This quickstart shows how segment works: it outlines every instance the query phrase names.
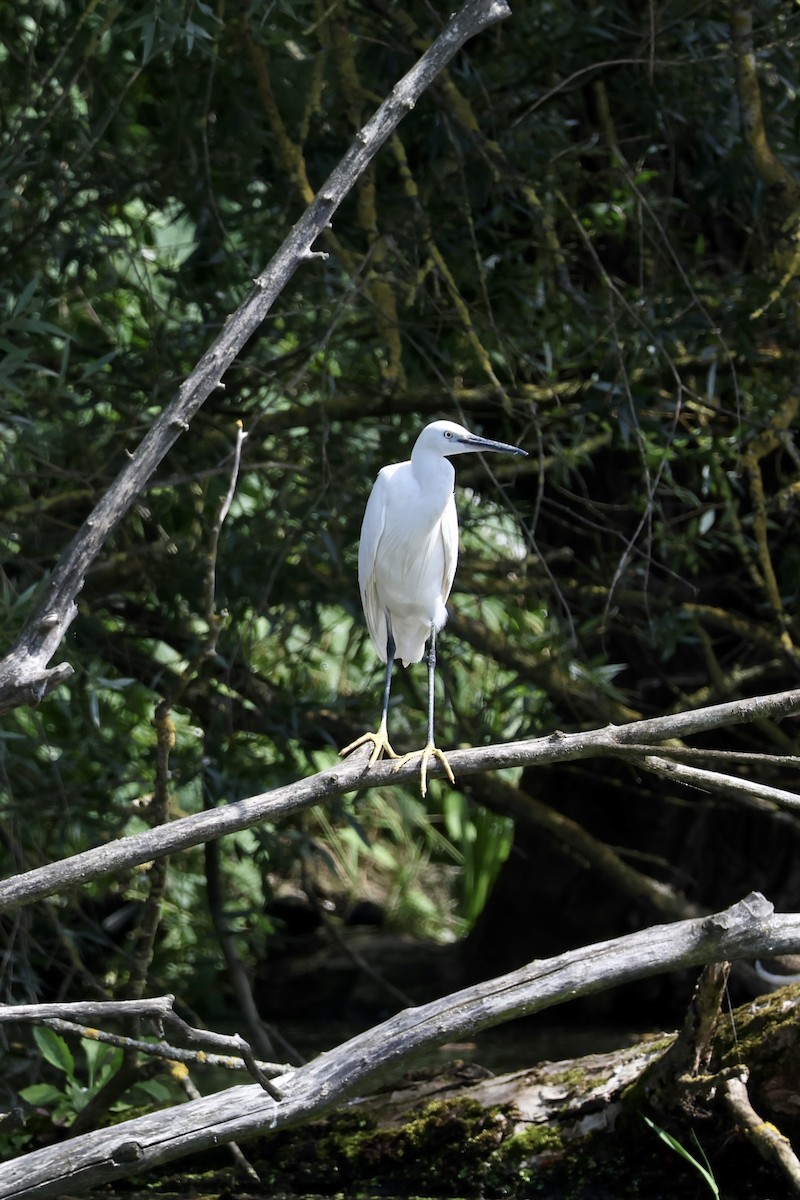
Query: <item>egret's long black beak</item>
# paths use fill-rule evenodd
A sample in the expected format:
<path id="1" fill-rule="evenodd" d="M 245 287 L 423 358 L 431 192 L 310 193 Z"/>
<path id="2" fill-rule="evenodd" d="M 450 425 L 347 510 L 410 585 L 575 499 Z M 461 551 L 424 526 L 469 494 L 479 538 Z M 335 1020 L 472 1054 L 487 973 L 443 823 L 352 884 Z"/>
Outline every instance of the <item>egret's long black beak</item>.
<path id="1" fill-rule="evenodd" d="M 462 436 L 457 439 L 458 443 L 466 448 L 477 451 L 483 450 L 508 453 L 517 455 L 528 456 L 528 452 L 521 448 L 513 445 L 485 438 L 475 435 Z"/>

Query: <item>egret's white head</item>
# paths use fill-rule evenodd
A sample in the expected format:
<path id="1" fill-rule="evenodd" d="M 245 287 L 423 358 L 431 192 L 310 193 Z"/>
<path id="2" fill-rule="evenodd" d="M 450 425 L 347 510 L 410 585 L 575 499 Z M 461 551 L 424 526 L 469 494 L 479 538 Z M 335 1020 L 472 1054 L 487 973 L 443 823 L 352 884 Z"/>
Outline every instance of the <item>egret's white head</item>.
<path id="1" fill-rule="evenodd" d="M 412 454 L 437 454 L 443 457 L 469 452 L 494 451 L 527 456 L 527 452 L 518 447 L 478 436 L 473 434 L 463 426 L 451 421 L 440 420 L 431 423 L 424 428 L 417 439 Z"/>

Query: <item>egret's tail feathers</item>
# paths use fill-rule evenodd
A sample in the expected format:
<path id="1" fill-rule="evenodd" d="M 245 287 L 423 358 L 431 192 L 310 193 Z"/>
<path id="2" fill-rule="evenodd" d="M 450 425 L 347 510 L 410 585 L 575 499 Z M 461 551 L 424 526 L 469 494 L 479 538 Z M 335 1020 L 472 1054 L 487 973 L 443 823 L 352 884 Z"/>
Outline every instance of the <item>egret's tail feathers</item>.
<path id="1" fill-rule="evenodd" d="M 431 623 L 414 618 L 399 619 L 393 615 L 392 624 L 392 630 L 396 647 L 396 657 L 401 660 L 404 666 L 421 661 L 424 656 L 427 642 L 431 632 Z M 447 619 L 447 611 L 443 604 L 433 625 L 437 631 L 442 628 Z"/>

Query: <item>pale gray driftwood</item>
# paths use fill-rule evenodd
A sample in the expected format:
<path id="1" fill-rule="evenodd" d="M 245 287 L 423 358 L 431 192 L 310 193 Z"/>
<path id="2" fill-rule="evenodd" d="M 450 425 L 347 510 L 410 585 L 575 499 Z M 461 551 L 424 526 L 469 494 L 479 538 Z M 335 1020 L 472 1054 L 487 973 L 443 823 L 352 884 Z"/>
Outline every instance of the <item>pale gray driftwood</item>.
<path id="1" fill-rule="evenodd" d="M 763 1119 L 753 1108 L 747 1091 L 747 1071 L 743 1068 L 738 1076 L 728 1078 L 721 1085 L 722 1094 L 739 1128 L 749 1134 L 751 1141 L 763 1158 L 777 1166 L 785 1176 L 794 1194 L 800 1194 L 800 1164 L 788 1138 L 770 1122 Z"/>
<path id="2" fill-rule="evenodd" d="M 29 1200 L 76 1193 L 232 1140 L 239 1141 L 284 1126 L 297 1125 L 343 1101 L 385 1069 L 398 1066 L 412 1053 L 443 1041 L 469 1036 L 481 1029 L 573 999 L 664 971 L 800 950 L 800 914 L 775 914 L 770 903 L 756 892 L 730 908 L 712 916 L 662 925 L 533 963 L 508 974 L 419 1007 L 408 1009 L 275 1081 L 283 1095 L 279 1103 L 269 1098 L 258 1085 L 242 1086 L 76 1138 L 70 1142 L 36 1151 L 0 1167 L 0 1200 Z"/>
<path id="3" fill-rule="evenodd" d="M 392 762 L 380 762 L 368 767 L 369 747 L 364 747 L 333 767 L 314 776 L 226 806 L 202 812 L 77 854 L 67 859 L 10 877 L 0 884 L 0 910 L 23 905 L 68 888 L 250 827 L 258 823 L 356 790 L 415 780 L 418 775 L 419 765 L 413 760 L 397 770 Z M 631 746 L 637 758 L 642 756 L 643 746 L 737 723 L 766 718 L 779 719 L 800 711 L 800 688 L 785 692 L 710 706 L 695 710 L 569 734 L 556 733 L 538 738 L 464 750 L 448 751 L 448 758 L 457 777 L 489 769 L 556 763 L 601 756 L 626 757 Z M 784 794 L 800 804 L 800 798 L 773 788 L 774 803 Z M 708 776 L 733 779 L 718 772 L 700 772 L 708 787 Z M 441 764 L 431 763 L 430 775 L 441 773 Z M 746 791 L 746 785 L 738 777 L 735 782 Z"/>
<path id="4" fill-rule="evenodd" d="M 17 1022 L 25 1023 L 30 1022 L 37 1023 L 52 1018 L 69 1019 L 81 1022 L 132 1017 L 144 1017 L 160 1021 L 173 1015 L 174 996 L 168 994 L 160 997 L 125 1000 L 62 1002 L 36 1004 L 0 1005 L 0 1023 Z"/>
<path id="5" fill-rule="evenodd" d="M 202 1065 L 220 1065 L 234 1069 L 248 1069 L 265 1086 L 264 1079 L 290 1069 L 288 1064 L 270 1062 L 256 1059 L 248 1042 L 237 1034 L 226 1035 L 188 1025 L 174 1010 L 174 996 L 168 994 L 162 997 L 121 1000 L 0 1005 L 0 1023 L 41 1024 L 57 1031 L 139 1051 L 153 1056 Z M 107 1032 L 96 1026 L 108 1020 L 148 1018 L 159 1028 L 168 1024 L 184 1043 L 199 1048 L 190 1050 L 163 1042 L 146 1042 Z M 208 1053 L 209 1046 L 224 1052 L 220 1054 Z"/>
<path id="6" fill-rule="evenodd" d="M 487 1071 L 459 1063 L 456 1068 L 400 1081 L 353 1103 L 353 1107 L 361 1108 L 379 1125 L 393 1126 L 406 1122 L 428 1104 L 463 1099 L 473 1100 L 485 1108 L 505 1106 L 513 1110 L 514 1133 L 521 1133 L 535 1126 L 556 1130 L 561 1144 L 587 1135 L 612 1131 L 620 1114 L 622 1093 L 662 1056 L 675 1035 L 666 1034 L 616 1050 L 567 1060 L 542 1062 L 534 1066 L 496 1076 Z"/>

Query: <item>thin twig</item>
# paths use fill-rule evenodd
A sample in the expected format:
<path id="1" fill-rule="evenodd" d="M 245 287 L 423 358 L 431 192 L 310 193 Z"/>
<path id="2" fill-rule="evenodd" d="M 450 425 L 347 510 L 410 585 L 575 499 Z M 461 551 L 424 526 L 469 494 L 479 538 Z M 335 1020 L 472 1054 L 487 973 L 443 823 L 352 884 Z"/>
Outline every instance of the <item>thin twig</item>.
<path id="1" fill-rule="evenodd" d="M 800 757 L 793 755 L 784 755 L 735 750 L 727 750 L 679 745 L 666 745 L 659 745 L 658 752 L 659 756 L 682 760 L 689 762 L 709 760 L 743 764 L 745 765 L 786 767 L 797 772 L 800 767 Z M 653 750 L 651 745 L 631 743 L 625 746 L 625 754 L 648 754 Z"/>
<path id="2" fill-rule="evenodd" d="M 208 561 L 205 589 L 205 613 L 210 632 L 218 629 L 219 623 L 216 611 L 216 574 L 220 535 L 235 495 L 240 470 L 243 446 L 248 434 L 244 431 L 242 421 L 237 421 L 237 433 L 229 482 L 227 491 L 212 523 L 209 540 Z"/>
<path id="3" fill-rule="evenodd" d="M 137 999 L 144 994 L 151 965 L 157 931 L 160 921 L 167 880 L 167 857 L 162 857 L 154 861 L 147 875 L 149 887 L 135 941 L 129 978 L 126 987 L 129 998 Z M 156 759 L 154 792 L 146 813 L 155 833 L 168 822 L 169 813 L 170 754 L 175 745 L 176 735 L 168 701 L 162 700 L 156 707 L 153 723 L 156 733 Z"/>
<path id="4" fill-rule="evenodd" d="M 664 778 L 676 780 L 683 784 L 700 789 L 721 793 L 733 799 L 755 800 L 792 809 L 800 808 L 800 795 L 741 777 L 691 766 L 665 758 L 659 754 L 636 755 L 634 759 L 640 766 Z"/>
<path id="5" fill-rule="evenodd" d="M 247 974 L 225 914 L 222 877 L 219 864 L 220 849 L 218 840 L 211 840 L 206 843 L 204 856 L 207 900 L 215 933 L 224 957 L 233 988 L 252 1043 L 263 1057 L 273 1056 L 274 1051 L 270 1036 L 260 1018 Z M 247 436 L 239 420 L 228 489 L 211 524 L 204 588 L 207 635 L 199 655 L 183 674 L 184 687 L 193 678 L 201 663 L 214 654 L 222 627 L 222 619 L 216 608 L 216 575 L 221 532 L 235 495 L 240 469 L 243 446 Z M 276 1099 L 280 1096 L 260 1069 L 248 1042 L 242 1041 L 241 1045 L 250 1069 L 260 1084 Z M 207 796 L 204 802 L 209 812 L 214 808 Z"/>
<path id="6" fill-rule="evenodd" d="M 747 1072 L 742 1066 L 738 1076 L 725 1079 L 720 1090 L 721 1095 L 737 1122 L 764 1159 L 776 1165 L 789 1182 L 794 1192 L 800 1192 L 800 1164 L 788 1138 L 771 1123 L 760 1117 L 752 1107 L 746 1086 Z"/>
<path id="7" fill-rule="evenodd" d="M 248 1070 L 260 1084 L 265 1077 L 281 1075 L 293 1069 L 292 1064 L 260 1061 L 254 1058 L 248 1044 L 242 1039 L 235 1036 L 228 1039 L 240 1053 L 223 1055 L 200 1049 L 192 1050 L 162 1041 L 148 1041 L 110 1032 L 59 1018 L 42 1019 L 40 1023 L 57 1032 L 76 1036 L 127 1050 L 137 1051 L 150 1056 L 199 1067 L 217 1067 L 232 1070 Z"/>

